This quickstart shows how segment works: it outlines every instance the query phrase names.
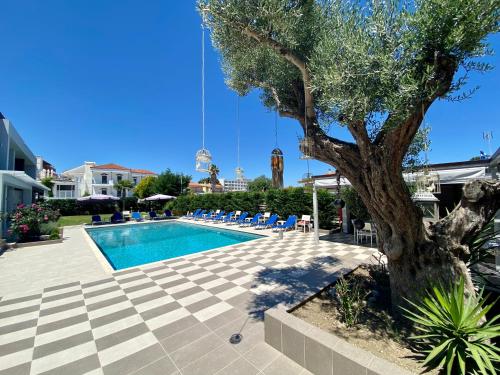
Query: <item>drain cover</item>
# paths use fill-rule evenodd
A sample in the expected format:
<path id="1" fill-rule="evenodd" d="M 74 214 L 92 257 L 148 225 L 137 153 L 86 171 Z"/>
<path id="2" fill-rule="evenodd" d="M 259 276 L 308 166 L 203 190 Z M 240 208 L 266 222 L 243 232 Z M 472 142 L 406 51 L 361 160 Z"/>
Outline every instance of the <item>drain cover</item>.
<path id="1" fill-rule="evenodd" d="M 232 344 L 236 344 L 240 343 L 243 337 L 243 335 L 239 333 L 235 333 L 230 337 L 229 342 Z"/>

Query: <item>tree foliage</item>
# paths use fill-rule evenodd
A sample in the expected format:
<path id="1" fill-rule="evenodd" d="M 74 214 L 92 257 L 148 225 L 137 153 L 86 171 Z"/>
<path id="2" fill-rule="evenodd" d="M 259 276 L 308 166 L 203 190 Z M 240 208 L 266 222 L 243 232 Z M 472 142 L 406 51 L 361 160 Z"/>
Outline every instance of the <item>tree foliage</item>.
<path id="1" fill-rule="evenodd" d="M 55 184 L 52 177 L 48 176 L 50 177 L 46 177 L 42 178 L 40 182 L 45 186 L 50 189 L 48 192 L 48 196 L 51 197 L 53 197 L 53 192 L 52 190 Z"/>
<path id="2" fill-rule="evenodd" d="M 257 177 L 251 181 L 248 182 L 248 190 L 254 192 L 263 192 L 272 189 L 272 180 L 264 175 L 262 175 Z"/>
<path id="3" fill-rule="evenodd" d="M 156 177 L 152 176 L 148 176 L 144 178 L 135 186 L 134 190 L 134 194 L 139 198 L 143 199 L 147 197 L 155 194 L 155 189 Z"/>
<path id="4" fill-rule="evenodd" d="M 172 172 L 169 168 L 158 176 L 155 181 L 154 188 L 155 193 L 159 194 L 163 194 L 175 196 L 179 196 L 184 191 L 185 191 L 191 180 L 191 176 Z"/>

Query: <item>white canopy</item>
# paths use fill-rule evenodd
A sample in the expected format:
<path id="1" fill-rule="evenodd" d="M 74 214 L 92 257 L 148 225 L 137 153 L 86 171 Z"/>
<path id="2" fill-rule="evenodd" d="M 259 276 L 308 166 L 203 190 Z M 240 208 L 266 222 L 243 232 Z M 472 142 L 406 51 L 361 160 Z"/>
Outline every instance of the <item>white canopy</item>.
<path id="1" fill-rule="evenodd" d="M 469 180 L 478 179 L 485 179 L 490 177 L 486 172 L 486 166 L 481 166 L 479 167 L 471 167 L 440 170 L 432 170 L 433 173 L 437 173 L 441 184 L 463 184 Z M 316 187 L 321 188 L 327 188 L 334 189 L 337 185 L 337 181 L 335 177 L 331 178 L 323 178 L 315 180 Z M 405 173 L 403 176 L 406 181 L 415 181 L 417 174 L 415 173 Z M 341 176 L 340 182 L 340 186 L 347 186 L 351 185 L 347 178 Z"/>
<path id="2" fill-rule="evenodd" d="M 174 196 L 161 194 L 158 194 L 151 196 L 144 199 L 146 201 L 152 201 L 169 200 L 176 199 L 176 197 Z"/>
<path id="3" fill-rule="evenodd" d="M 101 194 L 93 194 L 91 195 L 78 198 L 77 197 L 77 201 L 99 201 L 116 200 L 120 200 L 120 198 L 114 196 Z"/>

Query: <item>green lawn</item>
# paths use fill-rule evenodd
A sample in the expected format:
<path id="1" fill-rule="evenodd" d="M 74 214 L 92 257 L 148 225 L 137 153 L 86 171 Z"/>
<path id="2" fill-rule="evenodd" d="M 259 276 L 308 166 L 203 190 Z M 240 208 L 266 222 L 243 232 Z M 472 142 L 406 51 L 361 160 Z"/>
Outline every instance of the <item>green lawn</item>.
<path id="1" fill-rule="evenodd" d="M 59 227 L 67 226 L 85 224 L 90 224 L 92 215 L 77 215 L 73 216 L 61 216 L 57 222 Z M 111 214 L 100 214 L 101 218 L 105 221 L 109 221 L 110 220 Z"/>

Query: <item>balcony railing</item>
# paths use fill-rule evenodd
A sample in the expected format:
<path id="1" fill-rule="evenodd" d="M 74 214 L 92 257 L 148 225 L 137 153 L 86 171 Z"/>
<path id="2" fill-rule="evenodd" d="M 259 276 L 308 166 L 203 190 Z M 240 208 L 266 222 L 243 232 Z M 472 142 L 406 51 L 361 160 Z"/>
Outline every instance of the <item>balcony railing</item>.
<path id="1" fill-rule="evenodd" d="M 75 191 L 65 190 L 61 190 L 63 191 L 56 191 L 53 196 L 52 199 L 74 199 L 76 198 L 76 194 Z"/>

